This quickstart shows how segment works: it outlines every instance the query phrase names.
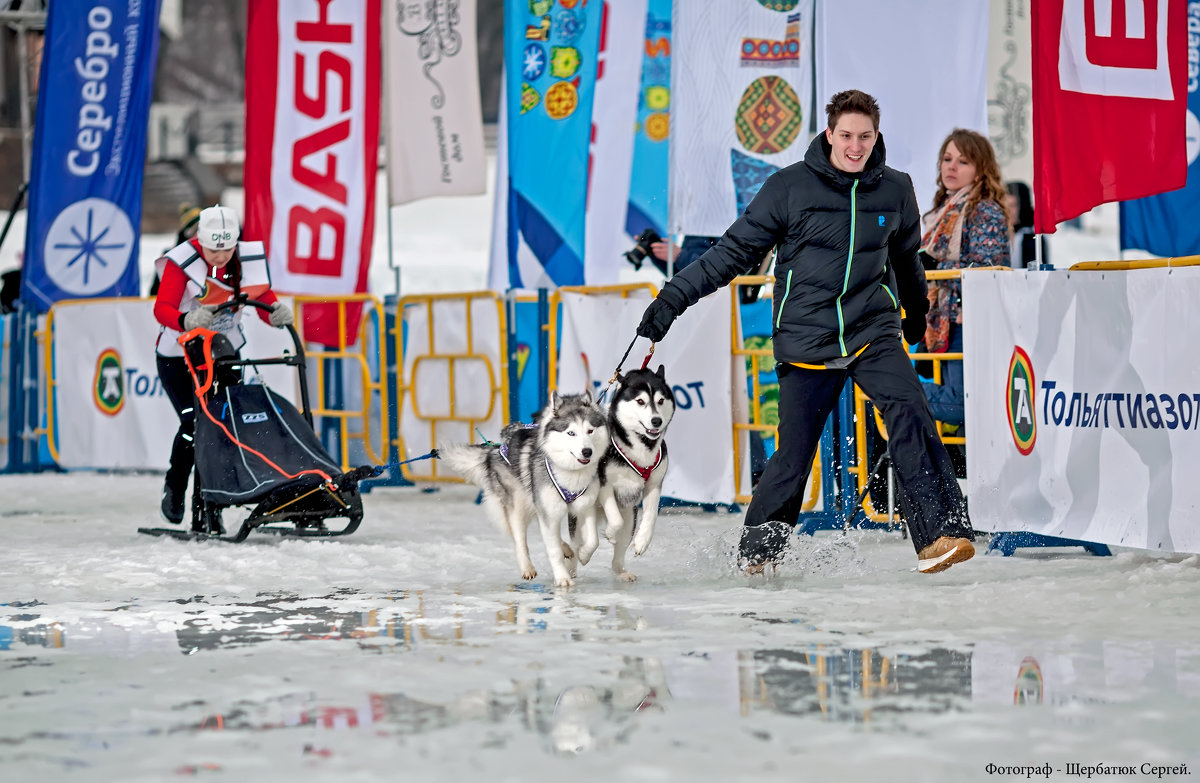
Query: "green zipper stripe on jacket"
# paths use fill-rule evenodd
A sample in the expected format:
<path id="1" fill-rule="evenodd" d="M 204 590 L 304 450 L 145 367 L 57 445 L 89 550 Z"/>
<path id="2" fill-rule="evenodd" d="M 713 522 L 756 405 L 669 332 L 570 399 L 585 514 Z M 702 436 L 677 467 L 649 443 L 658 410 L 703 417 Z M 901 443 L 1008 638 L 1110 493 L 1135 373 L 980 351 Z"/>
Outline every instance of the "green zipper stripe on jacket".
<path id="1" fill-rule="evenodd" d="M 842 291 L 838 297 L 836 303 L 839 326 L 839 342 L 842 357 L 848 355 L 844 340 L 844 330 L 845 326 L 842 305 L 842 299 L 847 291 L 854 253 L 856 224 L 856 191 L 859 180 L 855 179 L 851 192 L 851 215 L 849 248 Z"/>
<path id="2" fill-rule="evenodd" d="M 898 308 L 898 303 L 895 296 L 888 286 L 883 283 L 879 283 L 884 289 L 891 299 L 893 303 L 893 306 Z"/>
<path id="3" fill-rule="evenodd" d="M 785 293 L 780 303 L 775 325 L 776 329 L 778 329 L 780 324 L 787 298 L 790 293 L 790 285 L 793 270 L 789 269 L 786 280 L 785 287 Z"/>

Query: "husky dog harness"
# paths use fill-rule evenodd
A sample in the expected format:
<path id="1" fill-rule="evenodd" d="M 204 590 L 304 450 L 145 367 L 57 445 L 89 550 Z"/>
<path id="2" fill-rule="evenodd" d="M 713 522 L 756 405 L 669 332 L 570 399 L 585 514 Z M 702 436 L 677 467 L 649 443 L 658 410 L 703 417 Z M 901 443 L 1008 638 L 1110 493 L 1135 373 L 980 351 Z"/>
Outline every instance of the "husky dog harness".
<path id="1" fill-rule="evenodd" d="M 555 476 L 547 456 L 545 459 L 545 465 L 552 483 L 560 494 L 565 503 L 569 504 L 585 493 L 588 487 L 586 486 L 578 492 L 571 492 L 566 490 L 560 485 Z"/>
<path id="2" fill-rule="evenodd" d="M 613 437 L 612 442 L 614 447 L 628 465 L 643 478 L 644 482 L 648 482 L 653 471 L 657 467 L 661 461 L 661 445 L 656 451 L 653 464 L 648 467 L 642 467 L 633 462 L 621 448 Z"/>

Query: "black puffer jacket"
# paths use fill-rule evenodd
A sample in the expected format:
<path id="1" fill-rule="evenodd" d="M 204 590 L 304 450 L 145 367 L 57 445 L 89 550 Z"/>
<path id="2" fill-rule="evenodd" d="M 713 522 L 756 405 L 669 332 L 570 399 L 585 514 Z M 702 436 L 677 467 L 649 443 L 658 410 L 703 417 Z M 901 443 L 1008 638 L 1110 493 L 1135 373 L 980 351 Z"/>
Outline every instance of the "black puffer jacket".
<path id="1" fill-rule="evenodd" d="M 753 273 L 772 246 L 779 246 L 774 275 L 773 340 L 776 360 L 787 362 L 820 363 L 855 353 L 867 343 L 882 338 L 898 339 L 900 303 L 909 311 L 926 312 L 926 283 L 923 267 L 916 255 L 920 241 L 919 213 L 910 176 L 885 166 L 884 140 L 879 137 L 862 174 L 854 176 L 836 169 L 829 161 L 831 148 L 822 132 L 812 142 L 803 160 L 771 175 L 746 210 L 713 247 L 667 282 L 658 296 L 680 312 L 741 274 Z"/>

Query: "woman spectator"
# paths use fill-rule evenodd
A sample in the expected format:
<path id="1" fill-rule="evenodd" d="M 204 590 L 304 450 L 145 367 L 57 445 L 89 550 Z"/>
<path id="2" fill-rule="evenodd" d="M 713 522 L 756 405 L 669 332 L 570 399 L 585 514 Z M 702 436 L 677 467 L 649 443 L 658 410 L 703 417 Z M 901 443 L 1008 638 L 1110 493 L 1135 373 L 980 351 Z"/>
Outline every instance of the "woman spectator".
<path id="1" fill-rule="evenodd" d="M 1005 188 L 991 143 L 985 136 L 970 130 L 956 129 L 943 142 L 939 155 L 938 187 L 931 210 L 923 216 L 922 251 L 929 256 L 932 267 L 940 270 L 987 266 L 1008 266 L 1010 262 L 1010 241 Z M 925 338 L 926 349 L 931 353 L 962 352 L 962 321 L 961 280 L 934 281 L 929 287 L 930 307 Z M 960 427 L 964 422 L 963 370 L 961 361 L 943 362 L 942 384 L 923 383 L 935 420 Z"/>

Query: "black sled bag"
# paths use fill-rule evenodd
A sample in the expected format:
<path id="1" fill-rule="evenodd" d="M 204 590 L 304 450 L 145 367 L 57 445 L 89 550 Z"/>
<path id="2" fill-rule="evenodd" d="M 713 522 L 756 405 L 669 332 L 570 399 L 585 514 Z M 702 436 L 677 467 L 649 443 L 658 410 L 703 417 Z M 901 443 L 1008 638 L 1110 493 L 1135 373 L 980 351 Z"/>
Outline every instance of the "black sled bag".
<path id="1" fill-rule="evenodd" d="M 341 473 L 306 420 L 288 400 L 260 384 L 227 385 L 205 400 L 197 400 L 208 409 L 197 413 L 195 427 L 195 461 L 204 500 L 223 506 L 257 503 L 276 490 L 293 483 L 298 495 Z"/>

